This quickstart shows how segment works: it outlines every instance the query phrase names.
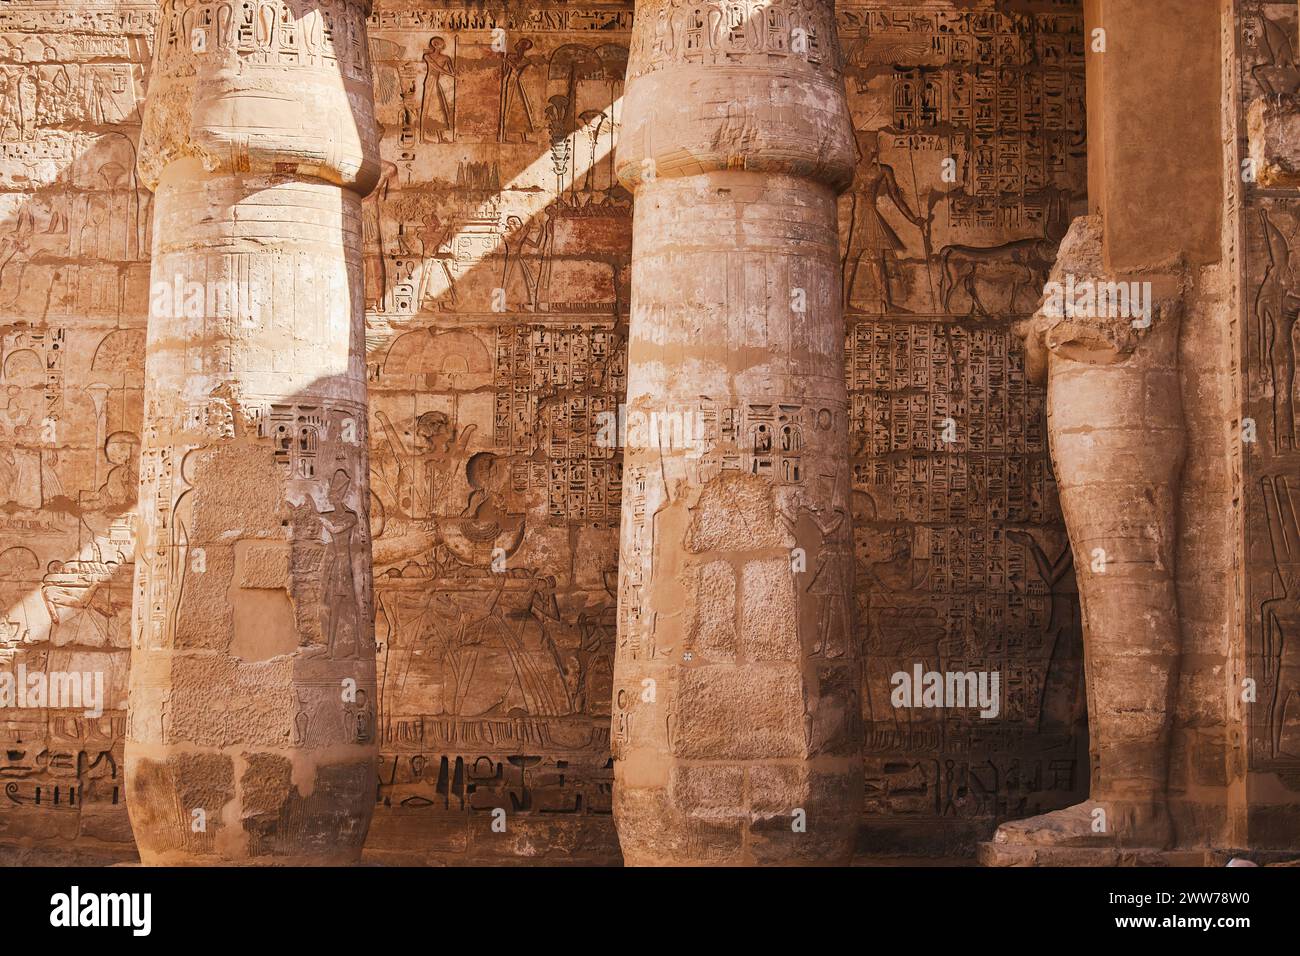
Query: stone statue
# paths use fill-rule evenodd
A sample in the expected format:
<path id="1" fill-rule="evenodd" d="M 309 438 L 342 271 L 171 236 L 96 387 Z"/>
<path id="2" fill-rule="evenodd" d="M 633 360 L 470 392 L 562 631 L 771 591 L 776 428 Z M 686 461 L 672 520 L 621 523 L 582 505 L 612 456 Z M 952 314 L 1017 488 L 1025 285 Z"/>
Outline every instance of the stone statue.
<path id="1" fill-rule="evenodd" d="M 1177 498 L 1186 447 L 1177 353 L 1182 291 L 1166 279 L 1151 282 L 1155 295 L 1144 298 L 1141 283 L 1121 283 L 1103 273 L 1100 217 L 1079 217 L 1065 235 L 1039 312 L 1016 329 L 1025 339 L 1029 376 L 1047 382 L 1049 433 L 1062 506 L 1073 550 L 1084 623 L 1089 725 L 1093 770 L 1089 801 L 1068 808 L 1000 826 L 993 843 L 1035 846 L 1130 846 L 1164 849 L 1172 840 L 1166 793 L 1181 641 L 1175 571 Z"/>

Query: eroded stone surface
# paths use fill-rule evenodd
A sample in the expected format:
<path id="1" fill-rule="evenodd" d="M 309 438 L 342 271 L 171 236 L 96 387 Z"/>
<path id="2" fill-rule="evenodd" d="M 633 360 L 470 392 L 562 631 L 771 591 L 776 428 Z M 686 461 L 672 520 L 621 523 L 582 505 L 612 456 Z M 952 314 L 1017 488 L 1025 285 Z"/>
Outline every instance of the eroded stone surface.
<path id="1" fill-rule="evenodd" d="M 161 10 L 138 168 L 155 195 L 151 301 L 148 335 L 126 776 L 137 846 L 145 863 L 264 862 L 345 862 L 358 860 L 369 820 L 376 745 L 376 702 L 369 527 L 370 496 L 364 363 L 361 199 L 375 184 L 378 172 L 365 18 L 368 4 L 335 0 L 304 10 L 276 2 L 238 12 L 183 0 L 166 0 Z"/>
<path id="2" fill-rule="evenodd" d="M 696 48 L 689 41 L 690 22 L 672 2 L 638 4 L 617 169 L 635 196 L 628 414 L 681 425 L 676 434 L 661 427 L 626 447 L 619 632 L 615 669 L 615 816 L 626 863 L 845 861 L 851 853 L 860 776 L 857 648 L 852 638 L 852 581 L 846 400 L 835 197 L 852 176 L 852 139 L 829 3 L 787 8 L 745 5 L 727 41 Z M 743 118 L 700 111 L 721 93 L 745 105 Z M 704 790 L 680 784 L 708 773 Z"/>
<path id="3" fill-rule="evenodd" d="M 1093 843 L 1165 849 L 1174 836 L 1165 806 L 1181 646 L 1176 574 L 1178 499 L 1186 452 L 1186 434 L 1179 385 L 1177 345 L 1184 289 L 1179 277 L 1140 278 L 1152 287 L 1149 319 L 1122 314 L 1063 315 L 1047 304 L 1024 326 L 1031 370 L 1048 380 L 1048 424 L 1061 499 L 1075 559 L 1082 603 L 1089 693 L 1089 734 L 1094 763 L 1090 803 L 1001 826 L 994 842 L 1072 846 Z M 1097 216 L 1077 219 L 1062 243 L 1049 281 L 1063 285 L 1071 275 L 1096 283 L 1118 282 L 1103 266 L 1103 227 Z"/>
<path id="4" fill-rule="evenodd" d="M 631 198 L 614 178 L 632 5 L 498 7 L 384 0 L 369 19 L 377 110 L 384 134 L 379 188 L 363 203 L 374 542 L 382 754 L 370 851 L 385 860 L 615 861 L 608 730 L 622 449 L 600 441 L 601 415 L 623 401 Z M 931 851 L 961 846 L 1009 806 L 1059 804 L 1080 786 L 1070 568 L 1038 571 L 1061 553 L 1062 532 L 1041 432 L 1042 393 L 1020 380 L 1003 304 L 1032 309 L 1029 272 L 1060 233 L 1039 217 L 1057 191 L 1078 191 L 1082 106 L 1077 11 L 1019 16 L 938 5 L 874 2 L 837 5 L 861 177 L 838 204 L 847 296 L 858 608 L 870 674 L 859 694 L 872 729 L 865 806 L 874 842 L 908 831 Z M 9 441 L 18 474 L 3 520 L 20 546 L 2 583 L 19 639 L 14 660 L 105 670 L 109 707 L 102 721 L 66 720 L 33 707 L 17 711 L 5 758 L 17 801 L 0 813 L 5 835 L 131 852 L 121 785 L 132 567 L 130 502 L 135 500 L 153 194 L 130 176 L 157 4 L 86 2 L 70 15 L 46 3 L 15 2 L 2 11 L 8 74 L 41 87 L 40 110 L 8 126 L 1 172 L 18 238 L 30 238 L 0 276 L 15 327 L 3 383 L 19 387 Z M 888 677 L 940 651 L 1047 687 L 1046 694 L 1010 695 L 996 734 L 981 720 L 890 706 Z M 287 552 L 245 546 L 215 563 L 232 587 L 203 597 L 203 615 L 246 634 L 245 621 L 275 620 L 281 648 L 290 607 L 273 586 Z M 991 150 L 967 148 L 985 114 L 968 107 L 978 69 L 982 101 L 1041 97 L 1057 123 L 1003 115 Z M 742 626 L 759 640 L 763 612 L 751 609 L 698 639 L 734 658 Z M 250 719 L 224 711 L 187 717 L 196 734 L 248 736 Z M 702 603 L 742 586 L 739 569 L 718 561 Z M 722 7 L 697 40 L 723 49 Z M 942 180 L 941 157 L 957 156 L 961 190 Z M 935 442 L 950 413 L 961 424 L 956 444 Z M 94 543 L 106 566 L 67 564 Z M 994 170 L 993 156 L 1024 149 L 1030 158 Z M 40 440 L 45 415 L 60 422 L 57 446 Z M 884 257 L 890 306 L 885 315 L 875 263 Z M 1026 542 L 1000 533 L 1001 514 L 1030 535 Z M 496 546 L 508 552 L 504 588 L 491 560 Z M 491 831 L 491 809 L 508 811 L 507 833 Z M 219 628 L 197 623 L 191 640 L 210 643 Z M 907 211 L 931 216 L 928 235 L 899 211 Z M 921 97 L 922 68 L 944 91 Z M 518 683 L 514 661 L 526 661 L 535 681 Z M 946 37 L 940 51 L 916 40 L 929 33 Z M 495 289 L 504 288 L 506 311 L 493 311 Z"/>
<path id="5" fill-rule="evenodd" d="M 1263 187 L 1300 187 L 1300 119 L 1300 113 L 1294 96 L 1262 98 L 1251 104 L 1247 116 L 1247 129 L 1253 173 Z"/>
<path id="6" fill-rule="evenodd" d="M 1224 464 L 1241 446 L 1224 439 L 1232 396 L 1196 375 L 1205 359 L 1204 318 L 1223 308 L 1221 260 L 1231 259 L 1235 244 L 1223 227 L 1232 210 L 1239 172 L 1229 163 L 1216 190 L 1199 189 L 1219 166 L 1221 147 L 1205 117 L 1234 115 L 1217 71 L 1203 67 L 1174 83 L 1158 64 L 1182 52 L 1189 60 L 1216 61 L 1223 27 L 1216 12 L 1202 7 L 1176 38 L 1163 31 L 1163 18 L 1180 8 L 1161 2 L 1138 6 L 1103 1 L 1088 8 L 1095 31 L 1118 38 L 1111 49 L 1090 51 L 1090 131 L 1097 148 L 1089 155 L 1092 216 L 1076 219 L 1061 245 L 1037 314 L 1018 328 L 1026 340 L 1028 369 L 1048 383 L 1048 429 L 1082 602 L 1092 769 L 1088 802 L 1001 825 L 981 855 L 998 865 L 1120 863 L 1131 857 L 1159 862 L 1174 845 L 1205 847 L 1232 836 L 1185 792 L 1187 758 L 1179 754 L 1179 736 L 1189 719 L 1182 707 L 1189 673 L 1209 671 L 1230 649 L 1183 612 L 1190 577 L 1234 558 L 1230 549 L 1206 540 L 1188 548 L 1205 508 L 1230 508 Z M 1162 223 L 1175 195 L 1186 195 L 1178 210 L 1188 221 L 1186 232 L 1174 235 Z M 1138 87 L 1152 108 L 1147 113 L 1131 108 Z M 1135 199 L 1149 196 L 1156 217 L 1146 219 Z M 1215 760 L 1214 745 L 1202 740 L 1205 762 Z M 1170 157 L 1169 164 L 1151 165 L 1152 152 Z M 1204 427 L 1218 415 L 1219 430 Z"/>
<path id="7" fill-rule="evenodd" d="M 383 131 L 378 165 L 326 158 L 328 96 L 291 111 L 292 86 L 238 83 L 262 116 L 297 131 L 274 145 L 326 182 L 379 177 L 355 216 L 364 244 L 369 465 L 379 670 L 374 707 L 335 716 L 373 729 L 382 751 L 368 851 L 386 862 L 614 862 L 610 721 L 620 503 L 632 500 L 618 443 L 601 437 L 602 416 L 623 402 L 632 247 L 630 196 L 613 175 L 615 148 L 659 123 L 691 118 L 688 95 L 625 109 L 633 4 L 497 4 L 380 0 L 368 21 L 376 109 Z M 802 641 L 839 613 L 834 574 L 802 593 L 776 556 L 821 529 L 785 523 L 762 486 L 711 482 L 680 526 L 680 571 L 655 599 L 707 671 L 690 687 L 692 711 L 711 722 L 693 748 L 790 747 L 800 731 L 781 718 L 791 654 L 863 655 L 865 676 L 822 699 L 800 730 L 809 751 L 850 754 L 857 745 L 836 710 L 856 692 L 866 725 L 860 849 L 873 853 L 965 853 L 1000 821 L 1076 803 L 1087 794 L 1078 576 L 1048 455 L 1044 389 L 1029 382 L 1011 324 L 1032 312 L 1067 224 L 1084 210 L 1084 56 L 1090 40 L 1078 3 L 848 0 L 835 8 L 855 150 L 853 183 L 838 202 L 857 632 L 832 628 L 822 647 Z M 25 702 L 2 713 L 0 843 L 55 860 L 72 849 L 94 860 L 134 853 L 125 811 L 123 743 L 135 549 L 154 197 L 135 172 L 150 50 L 158 42 L 186 55 L 195 21 L 233 24 L 238 5 L 212 0 L 155 41 L 156 2 L 12 0 L 0 12 L 0 667 L 102 673 L 104 715 Z M 1213 125 L 1116 167 L 1195 175 L 1192 188 L 1159 177 L 1105 208 L 1115 235 L 1157 236 L 1168 266 L 1182 249 L 1207 262 L 1180 318 L 1176 374 L 1110 375 L 1106 389 L 1069 384 L 1069 413 L 1052 414 L 1075 487 L 1123 509 L 1103 535 L 1133 541 L 1152 510 L 1142 493 L 1100 492 L 1107 475 L 1134 474 L 1146 451 L 1085 433 L 1084 423 L 1171 429 L 1180 410 L 1188 449 L 1179 484 L 1174 553 L 1181 665 L 1170 733 L 1168 807 L 1179 843 L 1286 847 L 1296 833 L 1297 715 L 1292 550 L 1295 453 L 1291 254 L 1300 221 L 1285 184 L 1242 181 L 1250 104 L 1264 102 L 1279 131 L 1300 81 L 1293 0 L 1238 0 L 1220 5 L 1232 54 L 1178 58 L 1184 83 L 1193 64 L 1224 65 L 1224 96 L 1237 95 L 1218 143 Z M 299 634 L 324 635 L 317 549 L 255 536 L 203 550 L 212 588 L 187 587 L 180 638 L 195 663 L 154 669 L 176 732 L 213 751 L 193 766 L 140 765 L 141 779 L 193 802 L 245 801 L 242 821 L 159 835 L 168 852 L 217 854 L 216 838 L 272 858 L 312 844 L 296 819 L 339 828 L 357 780 L 346 767 L 296 778 L 273 741 L 303 713 L 335 713 L 265 689 L 293 684 Z M 791 831 L 784 805 L 798 797 L 815 820 L 843 780 L 705 762 L 674 767 L 663 796 L 628 804 L 651 816 L 694 807 L 679 834 L 628 832 L 684 859 L 801 861 L 825 850 Z M 800 139 L 825 117 L 793 86 L 765 96 L 796 137 L 750 123 L 745 90 L 711 86 L 694 153 L 714 161 L 743 147 L 753 175 L 847 181 Z M 651 26 L 651 46 L 684 38 L 697 63 L 772 66 L 754 43 L 791 45 L 802 2 L 734 22 L 728 5 L 667 5 Z M 186 514 L 206 527 L 276 525 L 325 547 L 324 525 L 277 512 L 243 486 L 282 481 L 279 462 L 240 454 L 203 463 L 239 474 Z M 1000 714 L 893 705 L 891 677 L 922 669 L 1001 672 Z M 1142 123 L 1176 123 L 1189 97 L 1152 111 L 1146 83 L 1125 83 L 1088 109 L 1130 123 L 1112 142 L 1151 143 Z M 1169 860 L 1149 850 L 1000 844 L 999 861 Z M 275 19 L 247 22 L 248 53 L 294 59 L 316 39 Z M 1187 33 L 1118 31 L 1108 54 L 1139 67 Z M 745 239 L 722 203 L 708 202 L 679 238 Z M 217 165 L 240 146 L 216 132 L 159 161 Z M 276 200 L 335 220 L 328 191 L 292 190 L 271 171 Z M 755 706 L 716 674 L 755 665 L 771 698 Z M 789 277 L 750 262 L 744 301 L 761 301 Z M 199 114 L 239 118 L 215 84 L 199 98 Z M 242 706 L 200 706 L 210 684 L 233 685 Z M 790 241 L 808 227 L 784 200 L 773 205 Z M 1222 178 L 1227 192 L 1221 242 L 1210 214 Z M 134 811 L 149 829 L 173 811 L 143 802 Z M 692 275 L 691 293 L 710 308 L 724 297 Z M 648 745 L 672 753 L 667 727 L 652 725 Z M 712 553 L 730 540 L 750 549 L 742 561 Z M 665 160 L 671 176 L 691 175 L 688 155 Z M 183 95 L 168 100 L 175 118 L 196 112 Z M 1242 680 L 1258 682 L 1258 703 L 1241 702 Z M 262 214 L 241 200 L 241 229 Z M 678 69 L 666 54 L 644 77 Z M 254 432 L 221 442 L 251 450 Z M 1248 418 L 1259 441 L 1238 440 Z M 266 223 L 280 243 L 293 229 Z"/>

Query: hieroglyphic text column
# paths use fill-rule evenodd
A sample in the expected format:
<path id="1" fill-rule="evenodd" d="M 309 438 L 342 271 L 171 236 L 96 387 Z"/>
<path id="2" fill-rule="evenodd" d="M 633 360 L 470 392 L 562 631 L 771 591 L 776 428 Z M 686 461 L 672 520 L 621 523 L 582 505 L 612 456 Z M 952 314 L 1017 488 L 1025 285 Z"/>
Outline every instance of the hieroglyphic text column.
<path id="1" fill-rule="evenodd" d="M 636 194 L 614 722 L 615 816 L 625 861 L 632 864 L 769 863 L 832 861 L 849 857 L 861 803 L 859 676 L 851 624 L 852 553 L 836 198 L 853 177 L 854 153 L 830 2 L 819 0 L 686 5 L 672 0 L 638 1 L 617 160 L 620 180 Z"/>
<path id="2" fill-rule="evenodd" d="M 137 568 L 126 760 L 130 817 L 144 863 L 338 863 L 357 859 L 369 824 L 375 777 L 375 654 L 372 620 L 360 201 L 378 177 L 366 24 L 368 1 L 227 3 L 168 0 L 162 4 L 139 166 L 156 196 Z"/>

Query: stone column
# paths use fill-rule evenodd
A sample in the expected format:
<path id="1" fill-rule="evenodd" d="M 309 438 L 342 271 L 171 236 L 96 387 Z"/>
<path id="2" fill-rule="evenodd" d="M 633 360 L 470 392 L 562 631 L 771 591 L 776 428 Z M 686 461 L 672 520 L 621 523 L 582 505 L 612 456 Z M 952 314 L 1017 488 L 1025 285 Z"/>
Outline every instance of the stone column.
<path id="1" fill-rule="evenodd" d="M 126 769 L 129 812 L 142 860 L 148 864 L 257 863 L 342 863 L 357 860 L 367 831 L 375 786 L 375 674 L 372 617 L 361 225 L 361 200 L 378 178 L 365 0 L 268 1 L 243 4 L 167 0 L 162 4 L 139 160 L 141 177 L 156 193 Z"/>
<path id="2" fill-rule="evenodd" d="M 850 857 L 861 805 L 859 672 L 851 618 L 852 565 L 843 320 L 840 295 L 836 198 L 854 176 L 854 149 L 830 0 L 731 3 L 726 23 L 667 0 L 638 2 L 617 159 L 618 177 L 636 194 L 614 725 L 615 819 L 628 864 L 783 863 L 838 861 Z"/>

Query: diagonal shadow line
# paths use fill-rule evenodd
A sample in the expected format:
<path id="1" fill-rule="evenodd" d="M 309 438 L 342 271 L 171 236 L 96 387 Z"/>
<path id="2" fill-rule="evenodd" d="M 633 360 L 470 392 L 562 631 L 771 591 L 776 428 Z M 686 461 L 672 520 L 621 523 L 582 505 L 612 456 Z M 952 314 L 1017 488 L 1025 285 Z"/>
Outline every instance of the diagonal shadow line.
<path id="1" fill-rule="evenodd" d="M 42 709 L 18 712 L 5 720 L 7 813 L 31 804 L 40 787 L 23 796 L 20 781 L 46 778 L 42 767 L 25 763 L 31 744 L 76 748 L 70 789 L 46 786 L 41 810 L 71 807 L 88 796 L 121 803 L 120 746 L 126 716 L 114 705 L 125 698 L 127 637 L 119 617 L 130 607 L 130 515 L 134 508 L 142 385 L 143 322 L 133 322 L 131 302 L 145 289 L 151 196 L 139 187 L 135 167 L 142 37 L 127 33 L 127 55 L 69 62 L 50 59 L 58 52 L 45 37 L 10 40 L 0 68 L 12 83 L 31 86 L 31 96 L 4 104 L 23 113 L 18 137 L 4 137 L 14 156 L 31 155 L 39 175 L 11 182 L 21 189 L 21 201 L 8 209 L 0 235 L 0 518 L 6 529 L 0 548 L 0 663 L 45 671 L 62 669 L 58 663 L 107 654 L 119 701 L 106 700 L 103 717 L 93 718 Z M 90 138 L 89 146 L 49 159 L 49 148 L 78 137 Z M 89 488 L 68 492 L 60 473 L 89 472 Z M 94 445 L 78 440 L 73 421 L 93 423 Z M 47 561 L 50 539 L 74 539 L 76 544 Z M 66 387 L 69 371 L 87 373 L 76 396 Z M 87 356 L 78 348 L 82 334 L 100 337 Z M 55 166 L 53 173 L 39 176 L 41 157 Z M 84 82 L 76 99 L 74 77 Z M 121 231 L 107 227 L 119 218 Z"/>
<path id="2" fill-rule="evenodd" d="M 3 638 L 16 658 L 47 654 L 57 647 L 70 654 L 126 648 L 120 614 L 131 606 L 129 574 L 134 556 L 130 530 L 138 470 L 144 335 L 143 325 L 126 317 L 132 274 L 149 261 L 138 254 L 149 246 L 151 194 L 137 184 L 134 147 L 141 130 L 138 104 L 129 115 L 101 127 L 93 147 L 72 158 L 52 184 L 28 195 L 9 219 L 13 231 L 0 256 L 0 303 L 9 282 L 17 289 L 13 303 L 40 285 L 29 281 L 28 269 L 48 266 L 56 270 L 46 285 L 41 310 L 15 315 L 0 328 L 6 334 L 46 329 L 60 313 L 54 293 L 60 268 L 78 270 L 90 256 L 72 256 L 72 238 L 66 256 L 58 256 L 43 244 L 32 250 L 35 222 L 50 190 L 71 191 L 88 203 L 123 198 L 127 209 L 123 257 L 113 261 L 121 294 L 118 319 L 100 344 L 103 372 L 115 381 L 92 381 L 89 387 L 97 390 L 96 415 L 98 437 L 105 443 L 96 445 L 95 490 L 71 496 L 57 493 L 28 508 L 12 497 L 0 507 L 8 516 L 37 512 L 54 513 L 77 525 L 78 548 L 48 563 L 43 571 L 34 548 L 16 544 L 0 551 L 0 594 L 6 594 Z M 36 454 L 41 492 L 58 484 L 56 468 L 61 454 L 91 451 L 68 443 L 14 442 L 0 448 L 0 465 L 15 454 Z M 546 150 L 510 182 L 527 183 L 539 164 L 552 164 L 558 143 L 573 158 L 588 131 L 561 116 Z M 106 158 L 99 170 L 110 189 L 91 193 L 76 188 L 77 166 L 93 161 L 102 153 Z M 593 149 L 586 167 L 575 157 L 569 172 L 571 186 L 612 153 L 612 142 L 602 154 Z M 523 220 L 508 223 L 502 237 L 507 246 L 557 201 L 552 200 Z M 498 264 L 485 254 L 463 271 L 458 281 L 495 273 Z M 120 430 L 106 427 L 107 413 L 100 410 L 118 391 L 119 413 Z M 376 336 L 368 345 L 375 356 L 407 329 L 394 328 L 390 336 Z M 102 242 L 101 219 L 82 224 L 81 233 Z M 455 294 L 450 283 L 428 303 L 434 307 Z M 75 624 L 76 636 L 56 642 L 57 633 Z M 517 315 L 504 311 L 493 320 L 508 325 Z M 616 321 L 624 307 L 616 296 L 610 315 Z M 386 300 L 399 286 L 389 281 L 382 292 Z M 118 728 L 105 735 L 106 742 L 122 736 Z M 508 250 L 500 268 L 510 273 Z M 129 152 L 129 161 L 119 162 L 123 146 Z M 0 372 L 11 353 L 0 354 Z M 423 310 L 412 318 L 427 318 Z"/>

